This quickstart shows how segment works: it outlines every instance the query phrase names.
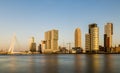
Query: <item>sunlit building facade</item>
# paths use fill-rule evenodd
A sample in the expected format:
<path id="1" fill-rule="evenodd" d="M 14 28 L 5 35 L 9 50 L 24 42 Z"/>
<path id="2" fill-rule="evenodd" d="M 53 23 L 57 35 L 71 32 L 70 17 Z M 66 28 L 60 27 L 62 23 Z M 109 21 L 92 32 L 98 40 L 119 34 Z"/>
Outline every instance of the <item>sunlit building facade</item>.
<path id="1" fill-rule="evenodd" d="M 97 52 L 99 49 L 99 28 L 98 28 L 96 23 L 92 24 L 90 24 L 89 27 L 89 33 L 85 35 L 85 43 L 86 51 Z"/>
<path id="2" fill-rule="evenodd" d="M 90 34 L 86 34 L 85 37 L 85 47 L 87 52 L 91 51 L 90 50 Z"/>
<path id="3" fill-rule="evenodd" d="M 45 46 L 45 50 L 43 51 L 47 52 L 51 53 L 49 52 L 54 52 L 58 51 L 58 30 L 51 30 L 46 32 L 45 33 L 45 42 L 46 40 L 45 44 L 46 42 Z"/>
<path id="4" fill-rule="evenodd" d="M 81 47 L 81 32 L 80 28 L 76 28 L 75 31 L 75 47 Z"/>
<path id="5" fill-rule="evenodd" d="M 104 32 L 105 30 L 104 34 L 105 32 L 104 37 L 104 45 L 105 49 L 106 53 L 108 50 L 109 52 L 112 47 L 112 41 L 113 29 L 113 24 L 112 23 L 108 23 L 105 25 Z"/>
<path id="6" fill-rule="evenodd" d="M 46 48 L 46 42 L 47 41 L 43 40 L 41 42 L 41 52 L 44 53 Z"/>

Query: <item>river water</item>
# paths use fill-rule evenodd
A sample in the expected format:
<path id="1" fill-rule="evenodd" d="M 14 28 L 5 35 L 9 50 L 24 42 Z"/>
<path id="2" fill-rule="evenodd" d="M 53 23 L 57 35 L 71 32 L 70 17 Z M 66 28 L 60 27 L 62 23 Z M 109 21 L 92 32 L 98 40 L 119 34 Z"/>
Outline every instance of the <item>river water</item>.
<path id="1" fill-rule="evenodd" d="M 63 54 L 59 55 L 55 54 L 49 54 L 47 55 L 39 55 L 29 56 L 31 55 L 27 56 L 0 56 L 0 73 L 120 73 L 120 55 L 118 54 L 106 54 L 108 55 L 100 54 L 77 54 L 79 55 L 71 54 Z"/>

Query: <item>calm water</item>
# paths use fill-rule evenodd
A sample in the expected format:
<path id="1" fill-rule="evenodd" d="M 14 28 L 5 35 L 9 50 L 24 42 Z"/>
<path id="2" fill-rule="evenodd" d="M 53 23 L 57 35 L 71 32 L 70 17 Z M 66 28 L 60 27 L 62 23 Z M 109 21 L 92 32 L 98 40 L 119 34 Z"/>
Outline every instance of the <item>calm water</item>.
<path id="1" fill-rule="evenodd" d="M 47 55 L 31 56 L 0 56 L 0 73 L 120 73 L 120 55 L 115 54 L 107 55 L 101 55 L 103 54 L 97 55 L 91 55 L 83 54 L 81 55 Z"/>

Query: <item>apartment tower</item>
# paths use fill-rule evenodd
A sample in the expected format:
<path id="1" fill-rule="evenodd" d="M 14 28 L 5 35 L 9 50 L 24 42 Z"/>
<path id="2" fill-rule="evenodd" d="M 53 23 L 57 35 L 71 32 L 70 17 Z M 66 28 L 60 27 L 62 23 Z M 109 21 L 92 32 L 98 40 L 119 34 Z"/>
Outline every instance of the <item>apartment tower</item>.
<path id="1" fill-rule="evenodd" d="M 46 32 L 45 33 L 45 39 L 46 43 L 45 47 L 45 51 L 49 53 L 51 52 L 55 52 L 58 51 L 58 30 L 51 30 Z"/>
<path id="2" fill-rule="evenodd" d="M 96 23 L 92 23 L 94 24 L 90 24 L 89 27 L 89 33 L 85 35 L 85 43 L 86 51 L 89 52 L 97 52 L 99 49 L 99 28 L 98 28 Z"/>
<path id="3" fill-rule="evenodd" d="M 81 32 L 80 28 L 76 28 L 75 31 L 75 47 L 81 47 Z"/>
<path id="4" fill-rule="evenodd" d="M 112 45 L 112 41 L 113 29 L 113 24 L 112 23 L 108 23 L 105 25 L 104 32 L 105 30 L 104 34 L 105 32 L 104 37 L 104 42 L 105 52 L 110 51 L 111 51 Z"/>

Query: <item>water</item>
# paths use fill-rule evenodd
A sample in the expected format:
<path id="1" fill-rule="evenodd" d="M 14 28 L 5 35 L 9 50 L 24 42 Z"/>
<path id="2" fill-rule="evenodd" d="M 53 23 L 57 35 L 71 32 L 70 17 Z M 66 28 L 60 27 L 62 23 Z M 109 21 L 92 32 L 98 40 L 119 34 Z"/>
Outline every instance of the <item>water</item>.
<path id="1" fill-rule="evenodd" d="M 120 73 L 120 55 L 118 54 L 112 54 L 106 55 L 102 54 L 96 55 L 98 54 L 90 55 L 84 54 L 74 55 L 70 54 L 72 55 L 58 55 L 54 54 L 52 55 L 47 55 L 31 56 L 0 56 L 0 73 Z"/>

